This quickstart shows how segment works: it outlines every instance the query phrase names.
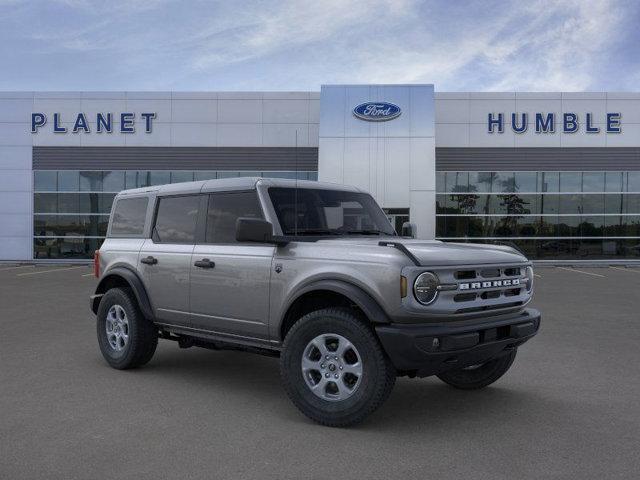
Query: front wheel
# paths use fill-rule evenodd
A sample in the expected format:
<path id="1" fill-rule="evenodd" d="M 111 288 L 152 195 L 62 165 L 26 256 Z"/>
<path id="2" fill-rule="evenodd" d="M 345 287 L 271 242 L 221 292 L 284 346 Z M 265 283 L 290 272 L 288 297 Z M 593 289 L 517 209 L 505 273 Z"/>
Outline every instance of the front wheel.
<path id="1" fill-rule="evenodd" d="M 389 395 L 395 382 L 396 372 L 370 327 L 350 310 L 341 308 L 328 308 L 309 313 L 300 319 L 286 335 L 280 362 L 282 380 L 289 397 L 302 413 L 320 424 L 336 427 L 345 427 L 362 421 L 382 404 Z"/>
<path id="2" fill-rule="evenodd" d="M 448 371 L 437 375 L 440 380 L 456 388 L 466 390 L 481 389 L 495 382 L 507 372 L 515 360 L 517 350 L 513 349 L 511 352 L 481 364 L 471 366 L 456 370 Z"/>

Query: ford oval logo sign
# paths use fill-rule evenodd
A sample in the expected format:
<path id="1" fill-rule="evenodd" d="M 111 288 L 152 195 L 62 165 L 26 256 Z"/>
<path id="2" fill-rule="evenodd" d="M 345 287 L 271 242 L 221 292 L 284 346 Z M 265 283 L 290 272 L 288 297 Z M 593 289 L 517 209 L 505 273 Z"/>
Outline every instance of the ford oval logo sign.
<path id="1" fill-rule="evenodd" d="M 354 107 L 353 112 L 356 117 L 366 121 L 387 121 L 398 117 L 401 113 L 400 107 L 394 104 L 386 102 L 366 102 Z"/>

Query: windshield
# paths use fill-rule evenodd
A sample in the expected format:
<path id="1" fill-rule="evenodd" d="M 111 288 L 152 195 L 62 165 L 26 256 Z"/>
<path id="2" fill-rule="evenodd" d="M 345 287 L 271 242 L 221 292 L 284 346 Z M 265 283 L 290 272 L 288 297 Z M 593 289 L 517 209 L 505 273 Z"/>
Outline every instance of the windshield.
<path id="1" fill-rule="evenodd" d="M 380 208 L 369 194 L 345 191 L 301 188 L 300 189 L 275 187 L 269 189 L 269 194 L 284 235 L 395 235 L 395 231 Z"/>

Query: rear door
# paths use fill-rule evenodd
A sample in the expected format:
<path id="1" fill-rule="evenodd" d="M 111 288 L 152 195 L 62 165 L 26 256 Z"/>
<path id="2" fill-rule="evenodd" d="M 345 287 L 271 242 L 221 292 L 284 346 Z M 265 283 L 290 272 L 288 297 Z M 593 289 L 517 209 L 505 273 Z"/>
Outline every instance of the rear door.
<path id="1" fill-rule="evenodd" d="M 151 239 L 147 239 L 142 247 L 139 258 L 139 264 L 156 318 L 161 323 L 184 325 L 189 325 L 189 280 L 191 259 L 195 243 L 198 214 L 201 199 L 201 195 L 190 195 L 164 196 L 158 198 Z"/>
<path id="2" fill-rule="evenodd" d="M 269 286 L 272 261 L 275 247 L 269 244 L 239 243 L 235 240 L 235 224 L 238 217 L 264 218 L 256 192 L 245 191 L 212 193 L 208 195 L 204 242 L 194 247 L 191 264 L 191 285 L 190 300 L 193 327 L 224 334 L 262 339 L 268 339 Z"/>

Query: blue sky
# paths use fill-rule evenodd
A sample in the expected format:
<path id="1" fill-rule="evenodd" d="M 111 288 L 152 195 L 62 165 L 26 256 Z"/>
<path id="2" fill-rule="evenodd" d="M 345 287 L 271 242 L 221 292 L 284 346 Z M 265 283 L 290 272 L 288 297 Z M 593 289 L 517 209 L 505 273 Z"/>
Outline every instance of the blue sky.
<path id="1" fill-rule="evenodd" d="M 606 91 L 640 90 L 640 2 L 636 0 L 423 1 L 393 0 L 238 1 L 164 0 L 56 0 L 34 1 L 0 0 L 0 90 L 319 90 L 321 83 L 434 83 L 438 91 Z"/>

